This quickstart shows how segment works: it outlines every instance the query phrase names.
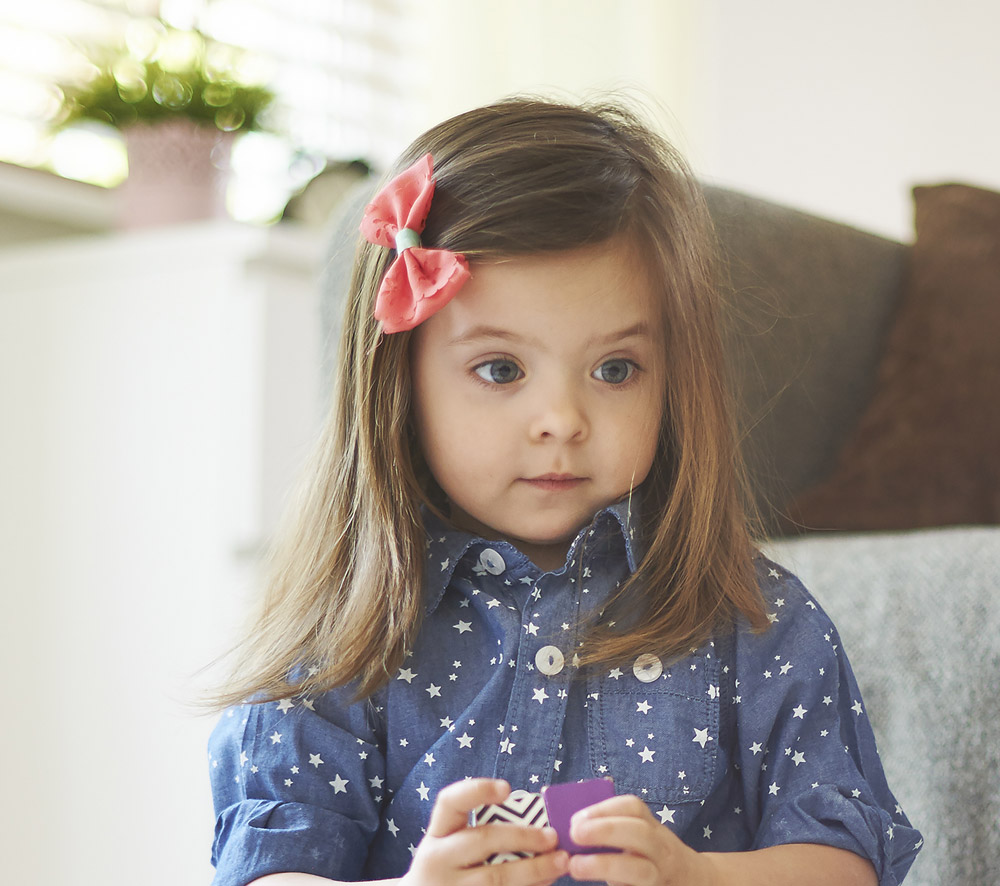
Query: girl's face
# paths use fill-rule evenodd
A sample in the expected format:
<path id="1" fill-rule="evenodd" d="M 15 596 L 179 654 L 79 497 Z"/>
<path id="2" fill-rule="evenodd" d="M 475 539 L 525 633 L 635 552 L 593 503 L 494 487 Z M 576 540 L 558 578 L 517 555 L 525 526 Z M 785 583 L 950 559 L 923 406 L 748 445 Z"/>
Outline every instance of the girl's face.
<path id="1" fill-rule="evenodd" d="M 633 251 L 616 242 L 562 253 L 537 255 L 472 266 L 472 277 L 447 306 L 418 327 L 413 336 L 411 363 L 416 427 L 426 462 L 450 502 L 452 519 L 457 525 L 488 537 L 510 540 L 544 570 L 561 567 L 574 535 L 602 508 L 621 498 L 646 478 L 653 462 L 663 415 L 662 338 L 653 289 Z"/>

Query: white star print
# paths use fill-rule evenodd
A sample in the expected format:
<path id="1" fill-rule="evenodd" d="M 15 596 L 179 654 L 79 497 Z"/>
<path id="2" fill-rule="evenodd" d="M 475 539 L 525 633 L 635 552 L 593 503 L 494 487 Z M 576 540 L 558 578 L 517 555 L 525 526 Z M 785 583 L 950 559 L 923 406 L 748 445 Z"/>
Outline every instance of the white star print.
<path id="1" fill-rule="evenodd" d="M 433 765 L 436 760 L 433 753 L 429 753 L 424 756 L 424 761 L 429 767 Z"/>
<path id="2" fill-rule="evenodd" d="M 806 709 L 800 704 L 795 708 L 793 710 L 793 717 L 795 718 L 804 719 L 804 715 L 807 713 L 807 709 Z"/>
<path id="3" fill-rule="evenodd" d="M 621 669 L 616 667 L 609 672 L 609 677 L 617 680 L 624 675 Z"/>
<path id="4" fill-rule="evenodd" d="M 346 787 L 349 781 L 342 778 L 340 774 L 338 773 L 333 781 L 328 782 L 334 789 L 334 793 L 347 793 Z"/>
<path id="5" fill-rule="evenodd" d="M 859 717 L 862 713 L 862 706 L 860 700 L 855 700 L 851 708 Z"/>
<path id="6" fill-rule="evenodd" d="M 641 702 L 637 703 L 637 711 L 635 712 L 640 712 L 644 714 L 648 714 L 652 707 L 646 699 Z"/>
<path id="7" fill-rule="evenodd" d="M 421 780 L 420 786 L 416 790 L 420 797 L 421 801 L 429 801 L 429 788 Z"/>
<path id="8" fill-rule="evenodd" d="M 281 742 L 282 735 L 276 731 L 269 737 L 273 744 L 277 744 Z"/>
<path id="9" fill-rule="evenodd" d="M 376 776 L 369 780 L 370 786 L 375 789 L 381 789 L 384 783 L 383 778 Z"/>
<path id="10" fill-rule="evenodd" d="M 395 824 L 394 819 L 387 819 L 387 828 L 393 837 L 396 838 L 399 832 L 399 828 Z"/>
<path id="11" fill-rule="evenodd" d="M 287 698 L 283 698 L 277 705 L 277 709 L 283 713 L 288 713 L 286 712 L 294 707 L 294 702 Z"/>
<path id="12" fill-rule="evenodd" d="M 707 743 L 714 740 L 713 737 L 708 734 L 708 728 L 700 729 L 694 728 L 695 735 L 692 741 L 700 744 L 703 749 L 704 749 Z"/>
<path id="13" fill-rule="evenodd" d="M 412 670 L 408 669 L 401 669 L 397 676 L 397 680 L 401 680 L 405 681 L 409 684 L 413 682 L 411 681 L 417 676 Z"/>
<path id="14" fill-rule="evenodd" d="M 309 764 L 314 766 L 317 770 L 319 766 L 323 764 L 320 754 L 310 754 Z"/>
<path id="15" fill-rule="evenodd" d="M 658 815 L 661 824 L 674 823 L 674 818 L 675 810 L 671 810 L 665 805 L 658 811 L 654 814 Z"/>
<path id="16" fill-rule="evenodd" d="M 762 746 L 760 743 L 754 742 L 751 747 L 750 750 L 755 756 L 762 752 Z"/>
<path id="17" fill-rule="evenodd" d="M 654 756 L 656 752 L 655 750 L 650 750 L 648 746 L 644 746 L 643 751 L 638 752 L 641 758 L 643 763 L 652 762 Z"/>
<path id="18" fill-rule="evenodd" d="M 441 687 L 431 683 L 425 691 L 429 694 L 430 697 L 441 697 Z"/>
<path id="19" fill-rule="evenodd" d="M 466 731 L 462 736 L 456 736 L 460 748 L 471 748 L 472 742 L 475 738 L 471 736 L 470 737 Z"/>
<path id="20" fill-rule="evenodd" d="M 472 626 L 470 622 L 459 620 L 457 624 L 452 627 L 457 630 L 458 630 L 460 634 L 467 632 L 472 632 Z"/>
<path id="21" fill-rule="evenodd" d="M 792 757 L 792 761 L 796 767 L 805 762 L 805 755 L 801 752 L 795 752 Z"/>
<path id="22" fill-rule="evenodd" d="M 549 698 L 543 687 L 533 690 L 533 700 L 535 700 L 542 704 L 545 702 L 543 701 Z"/>
<path id="23" fill-rule="evenodd" d="M 775 781 L 769 787 L 768 791 L 771 796 L 777 796 L 780 788 Z"/>

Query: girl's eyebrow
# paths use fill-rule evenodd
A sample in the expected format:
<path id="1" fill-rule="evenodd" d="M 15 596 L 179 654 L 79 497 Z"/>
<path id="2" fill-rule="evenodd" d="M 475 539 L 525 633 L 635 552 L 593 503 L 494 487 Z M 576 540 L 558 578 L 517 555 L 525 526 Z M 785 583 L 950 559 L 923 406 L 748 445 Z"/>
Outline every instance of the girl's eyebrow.
<path id="1" fill-rule="evenodd" d="M 530 336 L 526 337 L 520 334 L 510 330 L 485 324 L 478 324 L 449 341 L 449 345 L 462 345 L 484 339 L 497 339 L 505 341 L 533 341 Z"/>
<path id="2" fill-rule="evenodd" d="M 652 337 L 648 324 L 643 321 L 640 321 L 628 327 L 608 333 L 593 337 L 587 341 L 588 346 L 598 344 L 603 345 L 610 344 L 630 338 L 643 337 Z"/>
<path id="3" fill-rule="evenodd" d="M 478 324 L 451 340 L 449 344 L 454 346 L 466 344 L 484 339 L 494 339 L 504 341 L 522 342 L 530 344 L 538 344 L 541 340 L 532 335 L 526 335 L 504 328 L 482 324 Z M 652 337 L 647 323 L 640 321 L 630 326 L 612 332 L 594 336 L 586 340 L 585 346 L 606 345 L 631 338 L 644 337 Z"/>

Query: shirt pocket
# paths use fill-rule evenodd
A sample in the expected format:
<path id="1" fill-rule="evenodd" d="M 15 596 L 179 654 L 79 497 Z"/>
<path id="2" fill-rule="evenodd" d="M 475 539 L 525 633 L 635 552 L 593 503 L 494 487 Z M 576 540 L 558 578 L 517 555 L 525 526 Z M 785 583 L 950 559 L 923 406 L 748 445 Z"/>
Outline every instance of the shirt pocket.
<path id="1" fill-rule="evenodd" d="M 619 667 L 589 681 L 591 765 L 595 776 L 612 776 L 618 794 L 634 794 L 649 803 L 681 803 L 702 801 L 708 797 L 714 783 L 718 754 L 720 712 L 718 665 L 710 646 L 665 668 L 654 655 L 641 655 L 632 668 Z"/>

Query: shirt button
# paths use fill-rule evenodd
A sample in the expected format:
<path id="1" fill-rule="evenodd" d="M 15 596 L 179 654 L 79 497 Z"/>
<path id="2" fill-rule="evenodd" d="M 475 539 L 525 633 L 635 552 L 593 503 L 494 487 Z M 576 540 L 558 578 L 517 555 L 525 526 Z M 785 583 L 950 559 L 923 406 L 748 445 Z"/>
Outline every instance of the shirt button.
<path id="1" fill-rule="evenodd" d="M 535 657 L 535 664 L 538 670 L 543 674 L 547 676 L 553 676 L 558 674 L 563 670 L 564 664 L 564 656 L 560 649 L 552 645 L 547 645 L 538 650 Z"/>
<path id="2" fill-rule="evenodd" d="M 633 668 L 633 672 L 637 679 L 644 683 L 650 683 L 656 681 L 662 675 L 663 671 L 662 663 L 657 656 L 650 654 L 643 654 L 638 657 L 635 662 Z"/>
<path id="3" fill-rule="evenodd" d="M 491 548 L 487 548 L 482 551 L 479 560 L 480 564 L 486 572 L 492 575 L 500 575 L 505 571 L 506 567 L 505 562 L 499 553 Z"/>

